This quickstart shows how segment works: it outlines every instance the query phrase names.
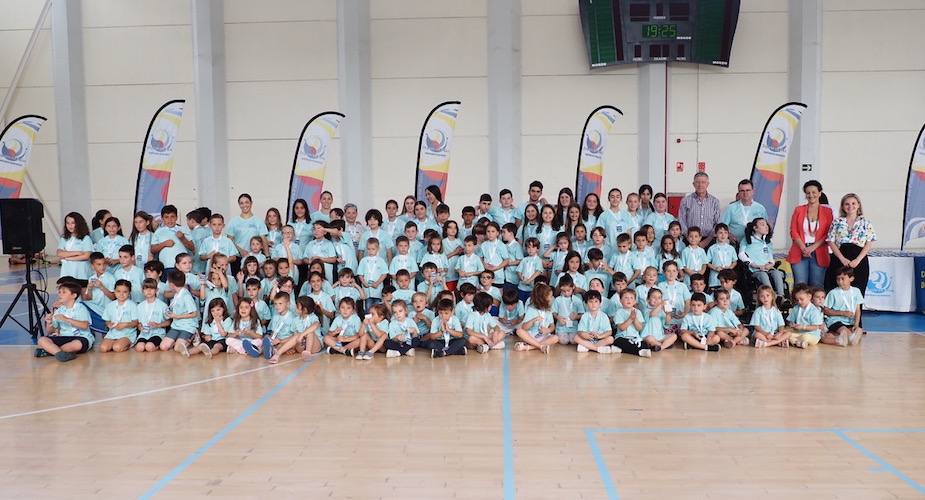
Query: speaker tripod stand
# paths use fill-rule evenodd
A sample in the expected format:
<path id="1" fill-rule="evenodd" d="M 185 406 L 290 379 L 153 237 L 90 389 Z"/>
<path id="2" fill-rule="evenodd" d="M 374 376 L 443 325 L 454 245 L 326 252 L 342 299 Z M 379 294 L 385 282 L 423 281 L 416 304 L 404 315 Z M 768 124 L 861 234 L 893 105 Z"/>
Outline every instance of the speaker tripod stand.
<path id="1" fill-rule="evenodd" d="M 51 313 L 45 300 L 38 290 L 36 286 L 32 281 L 32 260 L 27 258 L 26 267 L 26 278 L 19 291 L 0 320 L 0 330 L 8 319 L 13 321 L 30 334 L 34 343 L 39 336 L 44 335 L 44 328 L 42 322 L 42 315 Z M 26 295 L 28 314 L 28 327 L 17 319 L 13 314 L 14 309 L 24 294 Z"/>

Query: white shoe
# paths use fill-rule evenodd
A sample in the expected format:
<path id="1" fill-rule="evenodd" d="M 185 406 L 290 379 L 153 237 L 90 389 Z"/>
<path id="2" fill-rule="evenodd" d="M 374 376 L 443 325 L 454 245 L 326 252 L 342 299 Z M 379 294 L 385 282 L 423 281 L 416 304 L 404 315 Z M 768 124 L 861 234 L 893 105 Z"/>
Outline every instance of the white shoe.
<path id="1" fill-rule="evenodd" d="M 806 349 L 808 345 L 805 341 L 799 341 L 795 343 L 795 346 L 801 349 Z"/>
<path id="2" fill-rule="evenodd" d="M 374 353 L 370 352 L 366 352 L 364 358 L 366 360 L 373 360 L 374 358 Z"/>
<path id="3" fill-rule="evenodd" d="M 858 330 L 856 331 L 852 331 L 849 336 L 848 341 L 850 345 L 855 345 L 860 344 L 863 337 L 863 330 Z"/>
<path id="4" fill-rule="evenodd" d="M 643 349 L 639 350 L 638 354 L 640 357 L 649 358 L 651 357 L 651 350 L 649 349 Z"/>
<path id="5" fill-rule="evenodd" d="M 589 352 L 589 349 L 583 345 L 582 344 L 578 344 L 577 347 L 577 352 L 581 353 L 585 353 Z"/>
<path id="6" fill-rule="evenodd" d="M 493 350 L 503 350 L 505 347 L 505 340 L 504 342 L 503 340 L 490 347 Z"/>
<path id="7" fill-rule="evenodd" d="M 622 349 L 617 346 L 611 345 L 610 348 L 610 353 L 613 354 L 618 354 L 622 353 Z"/>
<path id="8" fill-rule="evenodd" d="M 766 347 L 766 342 L 762 340 L 756 338 L 754 346 L 756 348 L 761 348 Z"/>
<path id="9" fill-rule="evenodd" d="M 410 348 L 405 354 L 407 356 L 414 357 L 415 355 L 415 350 L 414 348 Z"/>
<path id="10" fill-rule="evenodd" d="M 849 335 L 845 335 L 841 334 L 843 335 L 838 335 L 836 338 L 836 342 L 838 346 L 845 347 L 849 345 L 850 341 Z"/>
<path id="11" fill-rule="evenodd" d="M 386 358 L 391 358 L 400 357 L 401 355 L 402 354 L 398 351 L 390 349 L 386 351 Z"/>
<path id="12" fill-rule="evenodd" d="M 204 343 L 200 343 L 198 347 L 198 348 L 202 354 L 206 356 L 207 358 L 211 358 L 213 354 L 211 350 L 208 345 Z"/>
<path id="13" fill-rule="evenodd" d="M 483 354 L 487 353 L 489 350 L 489 346 L 486 344 L 479 344 L 476 349 L 478 353 Z"/>
<path id="14" fill-rule="evenodd" d="M 602 346 L 598 347 L 597 352 L 603 354 L 610 354 L 611 352 L 611 347 L 609 346 Z"/>
<path id="15" fill-rule="evenodd" d="M 741 345 L 748 346 L 750 343 L 749 339 L 747 338 L 748 337 L 744 338 L 742 343 L 741 344 Z"/>

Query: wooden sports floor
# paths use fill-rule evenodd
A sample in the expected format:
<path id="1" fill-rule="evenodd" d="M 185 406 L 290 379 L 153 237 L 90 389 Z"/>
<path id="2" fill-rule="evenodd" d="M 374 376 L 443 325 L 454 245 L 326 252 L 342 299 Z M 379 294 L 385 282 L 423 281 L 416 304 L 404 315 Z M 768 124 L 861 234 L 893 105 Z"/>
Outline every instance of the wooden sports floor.
<path id="1" fill-rule="evenodd" d="M 889 499 L 925 497 L 925 336 L 915 332 L 870 333 L 858 348 L 818 347 L 810 350 L 738 348 L 713 354 L 675 349 L 643 359 L 627 355 L 578 354 L 571 348 L 555 347 L 550 355 L 502 351 L 436 360 L 424 357 L 356 361 L 342 356 L 319 356 L 305 362 L 292 356 L 277 366 L 235 355 L 186 359 L 174 353 L 89 354 L 65 365 L 50 358 L 34 359 L 28 346 L 0 345 L 0 498 L 186 498 L 208 496 L 227 498 L 552 499 L 593 498 L 694 499 Z M 7 305 L 17 289 L 14 274 L 0 272 L 0 299 Z M 4 325 L 0 337 L 12 335 L 16 326 Z"/>

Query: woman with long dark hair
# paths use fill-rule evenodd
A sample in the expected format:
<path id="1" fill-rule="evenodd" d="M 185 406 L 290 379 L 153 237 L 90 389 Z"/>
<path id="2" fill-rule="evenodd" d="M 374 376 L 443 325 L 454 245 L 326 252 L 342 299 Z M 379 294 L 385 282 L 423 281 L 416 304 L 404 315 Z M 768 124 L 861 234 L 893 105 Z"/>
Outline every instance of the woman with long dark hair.
<path id="1" fill-rule="evenodd" d="M 829 230 L 833 221 L 832 209 L 821 202 L 822 192 L 822 186 L 818 181 L 809 180 L 803 186 L 806 203 L 795 207 L 790 220 L 790 235 L 792 242 L 787 259 L 791 265 L 795 283 L 806 283 L 816 287 L 823 287 L 826 270 L 830 262 L 829 248 L 826 242 Z"/>

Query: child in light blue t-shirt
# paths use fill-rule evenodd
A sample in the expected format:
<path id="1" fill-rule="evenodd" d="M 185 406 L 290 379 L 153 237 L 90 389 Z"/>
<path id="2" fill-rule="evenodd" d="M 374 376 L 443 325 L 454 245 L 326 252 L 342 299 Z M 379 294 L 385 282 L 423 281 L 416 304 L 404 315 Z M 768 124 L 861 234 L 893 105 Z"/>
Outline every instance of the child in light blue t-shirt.
<path id="1" fill-rule="evenodd" d="M 130 300 L 132 284 L 126 280 L 117 280 L 114 289 L 115 300 L 106 305 L 103 316 L 109 330 L 104 337 L 100 345 L 100 352 L 123 352 L 128 351 L 137 338 L 138 317 L 136 304 Z"/>

